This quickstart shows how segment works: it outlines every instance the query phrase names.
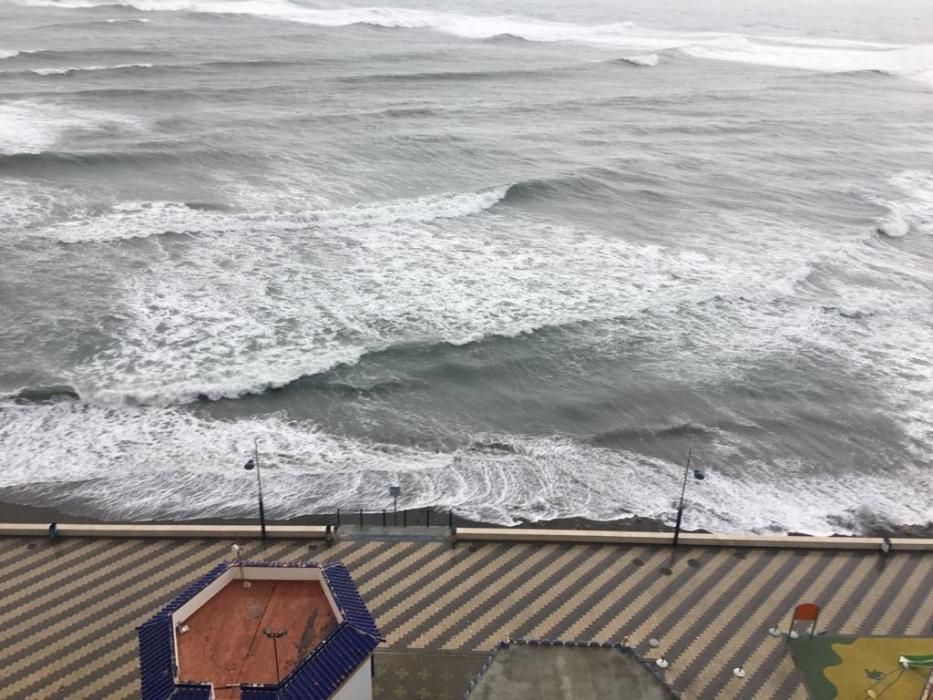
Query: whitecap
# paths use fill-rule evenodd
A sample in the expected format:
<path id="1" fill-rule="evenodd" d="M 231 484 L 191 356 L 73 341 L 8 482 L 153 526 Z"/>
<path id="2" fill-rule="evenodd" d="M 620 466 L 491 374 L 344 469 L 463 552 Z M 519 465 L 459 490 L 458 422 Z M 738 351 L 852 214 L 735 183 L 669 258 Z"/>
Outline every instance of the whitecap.
<path id="1" fill-rule="evenodd" d="M 789 36 L 779 45 L 773 37 L 764 43 L 738 34 L 717 39 L 692 43 L 679 49 L 682 53 L 697 58 L 832 73 L 875 71 L 931 83 L 930 78 L 933 68 L 933 45 L 887 45 L 879 44 L 861 45 L 856 42 L 841 42 L 837 40 L 820 40 L 813 38 L 802 41 Z"/>
<path id="2" fill-rule="evenodd" d="M 125 127 L 140 128 L 142 124 L 138 118 L 116 113 L 93 110 L 69 108 L 63 109 L 62 105 L 51 102 L 15 101 L 0 105 L 0 154 L 39 153 L 55 147 L 70 130 L 95 131 L 118 125 Z"/>
<path id="3" fill-rule="evenodd" d="M 889 183 L 904 195 L 897 199 L 887 199 L 875 198 L 876 202 L 887 209 L 888 213 L 877 222 L 877 230 L 883 235 L 894 238 L 901 238 L 911 232 L 926 233 L 933 233 L 933 172 L 913 170 L 900 173 L 890 178 Z"/>
<path id="4" fill-rule="evenodd" d="M 619 60 L 638 66 L 647 67 L 653 67 L 657 65 L 659 61 L 659 58 L 657 54 L 649 54 L 647 55 L 621 56 Z"/>
<path id="5" fill-rule="evenodd" d="M 15 488 L 19 498 L 78 507 L 111 518 L 150 519 L 162 518 L 243 517 L 254 514 L 255 496 L 240 465 L 251 456 L 255 437 L 264 465 L 264 495 L 267 514 L 283 519 L 311 512 L 333 512 L 337 507 L 379 510 L 384 504 L 383 484 L 402 484 L 404 507 L 455 508 L 459 516 L 500 523 L 577 516 L 606 520 L 633 514 L 672 520 L 671 500 L 679 489 L 682 465 L 624 450 L 600 448 L 559 436 L 473 435 L 474 442 L 509 444 L 509 450 L 461 450 L 441 452 L 328 434 L 310 421 L 287 421 L 273 415 L 230 421 L 207 419 L 179 409 L 130 407 L 115 409 L 72 400 L 31 404 L 0 401 L 0 426 L 9 466 L 0 473 L 0 488 Z M 719 531 L 784 531 L 788 526 L 815 534 L 828 534 L 864 507 L 866 493 L 872 494 L 872 511 L 891 522 L 915 523 L 929 516 L 924 496 L 933 486 L 928 471 L 907 465 L 885 475 L 824 473 L 813 465 L 788 460 L 770 464 L 748 461 L 737 476 L 712 468 L 702 486 L 690 489 L 684 526 Z"/>
<path id="6" fill-rule="evenodd" d="M 642 27 L 630 22 L 590 25 L 544 20 L 514 15 L 472 15 L 406 8 L 358 7 L 331 9 L 314 9 L 283 0 L 135 0 L 131 6 L 141 11 L 192 11 L 206 13 L 238 14 L 331 27 L 365 24 L 389 28 L 433 30 L 471 39 L 488 39 L 507 35 L 536 42 L 572 42 L 600 46 L 648 51 L 679 49 L 691 57 L 826 72 L 881 71 L 933 84 L 933 45 L 904 45 L 804 36 L 756 36 L 722 32 L 669 31 Z M 19 0 L 25 5 L 82 8 L 108 4 L 108 0 Z"/>
<path id="7" fill-rule="evenodd" d="M 900 214 L 893 212 L 878 222 L 877 228 L 879 233 L 891 238 L 901 238 L 907 235 L 911 227 Z"/>
<path id="8" fill-rule="evenodd" d="M 163 234 L 214 234 L 230 231 L 246 233 L 258 227 L 268 230 L 290 231 L 311 226 L 330 229 L 343 227 L 389 225 L 405 222 L 416 223 L 469 216 L 488 210 L 504 198 L 508 188 L 500 187 L 475 192 L 430 194 L 414 198 L 357 204 L 347 207 L 304 210 L 227 212 L 219 209 L 209 210 L 180 202 L 162 201 L 129 201 L 116 203 L 104 212 L 76 217 L 29 233 L 65 243 L 104 242 L 140 238 Z"/>
<path id="9" fill-rule="evenodd" d="M 89 66 L 76 66 L 52 68 L 44 68 L 30 69 L 32 73 L 43 76 L 60 75 L 68 75 L 81 72 L 115 71 L 131 69 L 145 69 L 154 67 L 152 63 L 140 63 L 138 64 L 95 65 Z"/>

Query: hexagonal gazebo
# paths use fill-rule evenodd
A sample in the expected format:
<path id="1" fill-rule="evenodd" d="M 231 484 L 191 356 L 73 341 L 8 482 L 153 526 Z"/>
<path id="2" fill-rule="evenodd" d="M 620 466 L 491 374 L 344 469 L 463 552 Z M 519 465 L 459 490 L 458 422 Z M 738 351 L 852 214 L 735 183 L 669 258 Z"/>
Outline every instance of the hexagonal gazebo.
<path id="1" fill-rule="evenodd" d="M 143 700 L 299 700 L 334 698 L 341 700 L 372 700 L 372 654 L 383 639 L 344 565 L 338 562 L 323 564 L 249 562 L 222 563 L 192 584 L 138 629 Z"/>

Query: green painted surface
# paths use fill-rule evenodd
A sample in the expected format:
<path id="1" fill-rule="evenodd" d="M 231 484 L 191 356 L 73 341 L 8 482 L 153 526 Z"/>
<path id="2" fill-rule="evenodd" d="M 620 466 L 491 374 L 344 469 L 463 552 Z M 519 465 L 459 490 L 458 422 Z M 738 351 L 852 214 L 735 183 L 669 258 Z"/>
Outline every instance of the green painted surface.
<path id="1" fill-rule="evenodd" d="M 835 700 L 837 696 L 837 688 L 824 676 L 824 671 L 827 667 L 839 665 L 843 661 L 833 649 L 833 644 L 850 644 L 856 639 L 852 637 L 835 637 L 819 636 L 811 639 L 806 636 L 796 640 L 789 640 L 790 649 L 797 666 L 803 676 L 812 700 Z"/>

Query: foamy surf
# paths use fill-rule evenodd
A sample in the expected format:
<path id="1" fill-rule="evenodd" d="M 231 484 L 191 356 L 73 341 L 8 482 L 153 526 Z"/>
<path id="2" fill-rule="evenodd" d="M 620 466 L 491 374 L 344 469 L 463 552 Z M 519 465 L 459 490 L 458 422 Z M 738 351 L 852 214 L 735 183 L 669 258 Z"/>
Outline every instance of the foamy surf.
<path id="1" fill-rule="evenodd" d="M 146 519 L 248 516 L 255 506 L 238 465 L 250 455 L 256 437 L 264 463 L 264 492 L 267 515 L 283 519 L 311 512 L 331 512 L 338 507 L 380 509 L 385 503 L 383 483 L 402 485 L 402 507 L 454 508 L 460 516 L 499 523 L 577 516 L 608 520 L 635 514 L 671 521 L 682 465 L 622 450 L 603 449 L 561 437 L 483 434 L 470 437 L 458 450 L 440 452 L 329 435 L 310 422 L 261 417 L 231 422 L 204 418 L 174 409 L 125 407 L 115 410 L 71 400 L 29 404 L 0 401 L 0 428 L 9 465 L 0 476 L 0 489 L 15 488 L 20 498 L 114 518 Z M 703 487 L 691 489 L 684 525 L 718 531 L 786 532 L 786 524 L 816 534 L 848 531 L 844 523 L 858 520 L 866 490 L 872 494 L 872 512 L 881 519 L 899 523 L 924 522 L 925 496 L 933 486 L 928 472 L 908 466 L 884 477 L 838 474 L 821 477 L 805 464 L 766 464 L 751 462 L 735 477 L 709 466 Z M 486 444 L 505 445 L 509 449 L 486 449 Z M 37 433 L 45 437 L 39 445 L 33 438 Z"/>
<path id="2" fill-rule="evenodd" d="M 190 264 L 178 269 L 171 260 L 152 260 L 144 274 L 128 278 L 119 294 L 120 343 L 83 363 L 69 379 L 83 397 L 118 403 L 128 400 L 169 406 L 201 398 L 238 397 L 356 362 L 364 355 L 404 343 L 466 343 L 496 335 L 513 337 L 547 327 L 594 322 L 594 338 L 601 333 L 598 322 L 649 313 L 648 320 L 668 328 L 682 327 L 717 348 L 715 374 L 730 372 L 746 355 L 790 347 L 823 312 L 811 305 L 776 315 L 758 304 L 796 294 L 819 258 L 838 255 L 839 245 L 815 235 L 809 250 L 786 250 L 781 240 L 786 233 L 777 227 L 764 265 L 762 243 L 733 245 L 729 258 L 609 239 L 570 229 L 489 214 L 484 218 L 454 218 L 442 229 L 430 222 L 379 218 L 367 225 L 297 229 L 287 237 L 279 230 L 233 230 L 233 234 L 179 240 Z M 682 318 L 682 311 L 715 299 L 745 300 Z M 680 331 L 657 339 L 664 344 L 684 342 Z M 740 343 L 730 337 L 738 327 L 745 327 Z M 693 368 L 703 377 L 710 358 Z M 695 370 L 680 366 L 685 377 Z"/>
<path id="3" fill-rule="evenodd" d="M 622 56 L 618 60 L 637 66 L 646 67 L 653 67 L 657 65 L 659 61 L 659 58 L 657 54 L 650 54 L 646 55 Z"/>
<path id="4" fill-rule="evenodd" d="M 69 75 L 84 72 L 118 71 L 136 69 L 143 69 L 152 68 L 154 64 L 150 63 L 139 63 L 137 64 L 97 65 L 87 66 L 76 66 L 52 68 L 38 68 L 29 70 L 34 74 L 44 76 Z"/>
<path id="5" fill-rule="evenodd" d="M 140 11 L 181 11 L 226 14 L 239 14 L 330 27 L 340 27 L 361 24 L 400 29 L 429 29 L 469 39 L 488 39 L 503 36 L 511 36 L 533 42 L 569 42 L 608 47 L 650 51 L 678 49 L 691 57 L 823 72 L 880 71 L 933 84 L 933 46 L 927 44 L 910 46 L 834 38 L 742 35 L 733 33 L 669 31 L 642 27 L 630 22 L 589 25 L 543 20 L 520 16 L 485 16 L 392 7 L 365 7 L 330 9 L 313 9 L 282 0 L 254 0 L 250 2 L 232 2 L 228 0 L 136 0 L 131 6 Z M 80 8 L 93 7 L 107 3 L 101 0 L 19 0 L 24 5 Z"/>
<path id="6" fill-rule="evenodd" d="M 902 238 L 911 232 L 933 234 L 933 173 L 926 171 L 907 171 L 890 178 L 889 183 L 903 194 L 903 198 L 892 200 L 877 199 L 878 203 L 888 209 L 888 213 L 877 222 L 878 232 L 890 238 Z"/>
<path id="7" fill-rule="evenodd" d="M 933 45 L 904 46 L 900 45 L 870 45 L 870 49 L 853 42 L 840 43 L 837 39 L 821 43 L 814 39 L 809 40 L 802 44 L 791 36 L 779 45 L 774 38 L 766 43 L 742 36 L 730 36 L 719 39 L 701 42 L 682 47 L 680 51 L 687 55 L 698 58 L 821 72 L 839 73 L 873 71 L 912 79 L 933 84 L 930 78 L 933 67 Z"/>
<path id="8" fill-rule="evenodd" d="M 259 227 L 265 230 L 292 231 L 310 227 L 332 229 L 345 227 L 382 226 L 406 222 L 419 223 L 470 216 L 481 213 L 493 207 L 505 197 L 508 188 L 501 187 L 465 193 L 439 193 L 413 198 L 359 204 L 341 208 L 303 210 L 253 211 L 239 212 L 169 201 L 139 202 L 120 202 L 101 213 L 79 216 L 57 224 L 28 232 L 32 236 L 39 236 L 65 243 L 99 243 L 168 234 L 208 235 L 229 232 L 249 233 Z"/>
<path id="9" fill-rule="evenodd" d="M 65 109 L 52 102 L 21 100 L 0 104 L 0 154 L 36 154 L 50 149 L 58 144 L 70 132 L 98 131 L 109 128 L 140 128 L 140 119 L 123 114 L 87 109 Z"/>
<path id="10" fill-rule="evenodd" d="M 16 27 L 30 26 L 28 43 L 47 50 L 0 61 L 6 100 L 38 105 L 21 123 L 47 129 L 41 153 L 18 151 L 0 157 L 0 253 L 4 304 L 0 304 L 0 423 L 1 441 L 36 475 L 0 489 L 0 499 L 70 507 L 104 516 L 238 515 L 252 504 L 236 495 L 236 467 L 255 434 L 283 491 L 269 500 L 285 514 L 317 504 L 381 505 L 385 482 L 403 482 L 412 505 L 450 505 L 489 519 L 670 514 L 682 460 L 691 444 L 710 476 L 690 498 L 691 523 L 709 527 L 856 531 L 865 508 L 892 522 L 919 521 L 933 437 L 933 327 L 929 327 L 932 239 L 924 233 L 923 179 L 883 182 L 892 169 L 927 172 L 926 87 L 883 76 L 901 67 L 879 65 L 854 74 L 837 57 L 891 57 L 924 37 L 914 17 L 887 7 L 883 27 L 865 7 L 839 21 L 815 5 L 779 19 L 788 37 L 775 37 L 772 12 L 653 7 L 637 17 L 660 27 L 708 27 L 712 32 L 663 31 L 633 24 L 609 4 L 552 7 L 547 18 L 534 19 L 540 4 L 518 0 L 507 17 L 473 17 L 448 4 L 449 12 L 328 6 L 318 27 L 320 3 L 190 0 L 175 15 L 111 6 L 84 11 L 4 5 L 0 48 L 20 48 Z M 746 52 L 775 63 L 796 46 L 806 59 L 846 75 L 816 75 L 740 62 Z M 160 68 L 39 77 L 28 70 L 151 62 Z M 677 52 L 693 46 L 731 50 L 740 61 L 716 63 Z M 907 234 L 893 243 L 874 229 L 889 213 L 888 230 Z M 107 113 L 136 117 L 141 128 L 99 117 Z M 105 18 L 152 19 L 148 25 L 106 23 Z M 624 485 L 659 483 L 633 495 Z"/>

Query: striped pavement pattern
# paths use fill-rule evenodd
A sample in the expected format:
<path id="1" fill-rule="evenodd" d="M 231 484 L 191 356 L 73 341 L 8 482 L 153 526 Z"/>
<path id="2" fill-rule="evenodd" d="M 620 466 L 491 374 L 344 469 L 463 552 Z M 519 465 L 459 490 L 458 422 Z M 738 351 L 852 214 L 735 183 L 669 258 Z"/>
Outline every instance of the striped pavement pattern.
<path id="1" fill-rule="evenodd" d="M 824 607 L 819 626 L 835 634 L 884 635 L 929 635 L 933 629 L 933 555 L 921 553 L 878 554 L 842 551 L 686 548 L 675 554 L 665 547 L 582 544 L 461 543 L 454 547 L 440 538 L 348 538 L 327 549 L 322 543 L 284 540 L 242 543 L 245 557 L 266 560 L 342 560 L 348 567 L 393 650 L 444 652 L 486 651 L 505 638 L 523 638 L 626 642 L 650 659 L 662 655 L 671 662 L 665 677 L 688 698 L 746 698 L 784 700 L 807 696 L 782 641 L 767 635 L 769 626 L 786 624 L 793 605 L 810 601 Z M 228 556 L 232 541 L 82 538 L 64 539 L 53 545 L 42 538 L 0 537 L 0 696 L 3 700 L 138 698 L 136 627 L 192 580 Z M 735 679 L 731 670 L 741 664 L 747 671 L 745 679 Z M 647 643 L 651 638 L 661 641 L 655 649 Z"/>

